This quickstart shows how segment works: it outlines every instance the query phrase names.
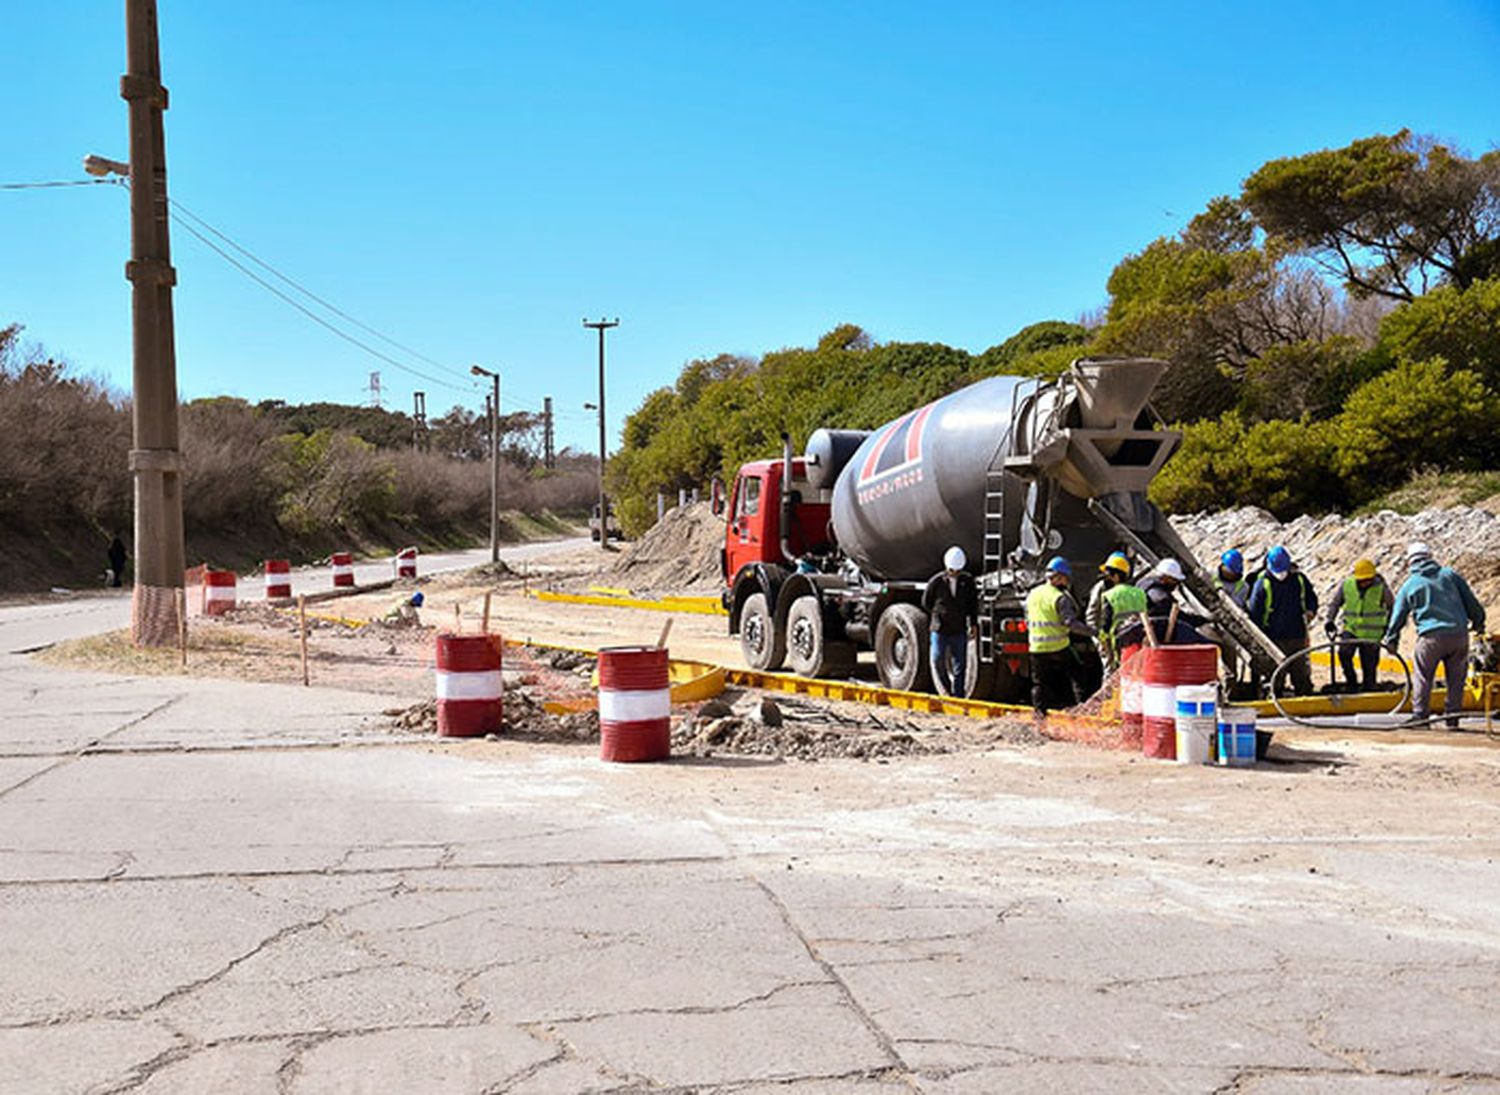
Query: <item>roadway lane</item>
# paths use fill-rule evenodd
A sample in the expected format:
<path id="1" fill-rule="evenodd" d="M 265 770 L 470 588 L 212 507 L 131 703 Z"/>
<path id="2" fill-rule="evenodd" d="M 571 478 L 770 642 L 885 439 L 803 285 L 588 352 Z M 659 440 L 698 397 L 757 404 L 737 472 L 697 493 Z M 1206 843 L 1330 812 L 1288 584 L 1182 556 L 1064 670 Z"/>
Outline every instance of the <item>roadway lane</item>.
<path id="1" fill-rule="evenodd" d="M 28 653 L 58 642 L 128 627 L 130 622 L 129 590 L 57 596 L 55 600 L 40 603 L 0 607 L 0 653 Z M 589 544 L 588 538 L 579 537 L 562 540 L 534 542 L 501 547 L 501 559 L 512 564 L 542 558 Z M 419 562 L 419 573 L 426 575 L 472 567 L 490 561 L 487 548 L 423 555 Z M 295 568 L 292 576 L 294 594 L 310 593 L 331 588 L 330 572 L 327 566 Z M 355 563 L 356 583 L 364 585 L 393 577 L 393 556 Z M 246 599 L 259 599 L 263 593 L 263 579 L 259 575 L 239 578 L 239 590 Z"/>

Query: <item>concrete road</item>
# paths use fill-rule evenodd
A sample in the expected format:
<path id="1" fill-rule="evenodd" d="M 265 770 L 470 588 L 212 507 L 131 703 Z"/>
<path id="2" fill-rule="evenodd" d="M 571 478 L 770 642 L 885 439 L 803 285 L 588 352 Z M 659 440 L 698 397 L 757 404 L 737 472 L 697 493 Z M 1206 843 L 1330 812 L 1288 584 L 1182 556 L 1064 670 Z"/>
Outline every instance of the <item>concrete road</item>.
<path id="1" fill-rule="evenodd" d="M 60 641 L 126 628 L 130 625 L 129 589 L 85 594 L 76 593 L 60 595 L 43 603 L 0 606 L 0 653 L 19 653 L 33 651 Z M 501 547 L 500 556 L 508 563 L 539 559 L 588 544 L 589 539 L 581 537 L 555 541 L 532 542 Z M 490 560 L 489 548 L 471 550 L 423 555 L 420 560 L 420 574 L 430 574 L 475 566 Z M 325 590 L 332 587 L 328 567 L 303 567 L 292 571 L 293 595 Z M 355 563 L 356 582 L 362 585 L 393 577 L 393 557 L 385 557 Z M 241 596 L 254 599 L 263 596 L 263 579 L 258 576 L 238 579 Z"/>
<path id="2" fill-rule="evenodd" d="M 112 678 L 49 670 L 7 655 L 0 663 L 0 1090 L 9 1093 L 636 1092 L 839 1093 L 1136 1092 L 1345 1093 L 1500 1092 L 1500 751 L 1321 749 L 1297 764 L 1251 770 L 1194 769 L 1059 745 L 891 761 L 802 764 L 733 757 L 644 766 L 603 766 L 590 748 L 401 738 L 385 731 L 378 696 L 234 682 Z"/>

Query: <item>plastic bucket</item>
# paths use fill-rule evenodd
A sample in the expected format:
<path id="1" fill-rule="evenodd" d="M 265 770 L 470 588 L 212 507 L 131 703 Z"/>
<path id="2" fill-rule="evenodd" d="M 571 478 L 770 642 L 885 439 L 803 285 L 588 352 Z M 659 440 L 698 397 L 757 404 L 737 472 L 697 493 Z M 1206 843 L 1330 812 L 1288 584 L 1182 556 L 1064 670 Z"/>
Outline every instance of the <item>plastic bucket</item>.
<path id="1" fill-rule="evenodd" d="M 234 572 L 206 570 L 204 574 L 203 593 L 203 614 L 208 615 L 218 615 L 227 613 L 236 607 L 236 587 L 237 579 Z"/>
<path id="2" fill-rule="evenodd" d="M 265 560 L 265 595 L 267 599 L 289 599 L 292 595 L 289 560 L 279 559 Z"/>
<path id="3" fill-rule="evenodd" d="M 1256 710 L 1250 708 L 1228 707 L 1221 710 L 1218 715 L 1216 733 L 1216 748 L 1217 764 L 1225 766 L 1252 766 L 1257 758 Z"/>
<path id="4" fill-rule="evenodd" d="M 1176 687 L 1176 760 L 1182 764 L 1207 764 L 1212 762 L 1212 749 L 1216 723 L 1217 685 L 1184 685 Z"/>
<path id="5" fill-rule="evenodd" d="M 1128 747 L 1141 747 L 1143 728 L 1142 720 L 1143 686 L 1141 675 L 1140 653 L 1142 649 L 1138 644 L 1123 648 L 1121 655 L 1119 683 L 1120 707 L 1122 726 L 1122 739 Z"/>
<path id="6" fill-rule="evenodd" d="M 656 761 L 670 757 L 670 687 L 668 650 L 661 647 L 606 647 L 599 651 L 598 669 L 599 675 L 598 701 L 602 760 L 618 762 Z"/>
<path id="7" fill-rule="evenodd" d="M 355 580 L 352 562 L 352 554 L 347 552 L 336 552 L 331 555 L 330 560 L 332 571 L 332 582 L 334 587 L 351 587 L 355 586 Z"/>
<path id="8" fill-rule="evenodd" d="M 468 737 L 500 732 L 502 724 L 503 688 L 501 650 L 498 636 L 439 633 L 435 641 L 435 677 L 438 735 L 446 737 Z"/>
<path id="9" fill-rule="evenodd" d="M 1141 653 L 1143 688 L 1143 725 L 1142 748 L 1144 755 L 1160 759 L 1176 759 L 1176 686 L 1210 684 L 1216 681 L 1218 668 L 1218 647 L 1208 644 L 1147 646 Z"/>

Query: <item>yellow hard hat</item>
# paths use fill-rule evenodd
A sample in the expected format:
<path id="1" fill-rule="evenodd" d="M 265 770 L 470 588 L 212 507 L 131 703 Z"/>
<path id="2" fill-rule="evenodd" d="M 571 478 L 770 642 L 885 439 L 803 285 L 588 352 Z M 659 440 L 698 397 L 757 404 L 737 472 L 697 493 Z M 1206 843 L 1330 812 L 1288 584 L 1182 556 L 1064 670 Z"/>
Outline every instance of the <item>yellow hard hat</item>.
<path id="1" fill-rule="evenodd" d="M 1377 574 L 1377 569 L 1374 563 L 1367 559 L 1360 559 L 1354 564 L 1353 571 L 1353 577 L 1357 580 L 1367 580 L 1375 578 Z"/>
<path id="2" fill-rule="evenodd" d="M 1100 567 L 1101 573 L 1108 570 L 1114 570 L 1128 577 L 1131 572 L 1131 566 L 1126 556 L 1120 552 L 1113 552 Z"/>

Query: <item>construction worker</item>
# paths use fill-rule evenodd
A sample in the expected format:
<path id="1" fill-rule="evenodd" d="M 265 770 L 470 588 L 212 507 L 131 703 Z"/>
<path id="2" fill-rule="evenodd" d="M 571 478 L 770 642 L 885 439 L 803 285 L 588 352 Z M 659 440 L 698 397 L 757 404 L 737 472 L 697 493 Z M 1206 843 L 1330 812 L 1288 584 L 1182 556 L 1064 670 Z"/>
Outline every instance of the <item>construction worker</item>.
<path id="1" fill-rule="evenodd" d="M 1362 673 L 1362 686 L 1366 692 L 1376 687 L 1381 652 L 1380 643 L 1385 632 L 1395 597 L 1371 560 L 1361 559 L 1354 564 L 1351 576 L 1336 584 L 1329 594 L 1325 620 L 1325 633 L 1330 642 L 1338 642 L 1337 653 L 1345 681 L 1351 691 L 1361 686 L 1355 672 L 1355 658 L 1359 657 Z M 1342 629 L 1338 624 L 1342 613 Z"/>
<path id="2" fill-rule="evenodd" d="M 1131 568 L 1128 560 L 1120 551 L 1110 555 L 1100 569 L 1103 580 L 1096 584 L 1094 592 L 1098 594 L 1098 614 L 1087 617 L 1087 623 L 1098 632 L 1097 644 L 1106 672 L 1112 672 L 1119 668 L 1120 647 L 1118 636 L 1121 626 L 1130 619 L 1147 611 L 1147 597 L 1141 590 L 1130 582 Z M 1094 604 L 1095 598 L 1091 594 L 1090 603 Z"/>
<path id="3" fill-rule="evenodd" d="M 1293 564 L 1290 554 L 1284 546 L 1276 545 L 1267 552 L 1265 567 L 1252 586 L 1247 606 L 1248 614 L 1285 655 L 1295 654 L 1308 648 L 1308 624 L 1316 617 L 1319 603 L 1311 582 Z M 1306 694 L 1313 692 L 1310 664 L 1305 656 L 1294 660 L 1288 670 L 1295 693 Z"/>
<path id="4" fill-rule="evenodd" d="M 1394 651 L 1408 616 L 1413 619 L 1418 636 L 1415 649 L 1412 709 L 1414 718 L 1426 720 L 1430 717 L 1430 698 L 1438 664 L 1443 666 L 1446 685 L 1445 715 L 1448 728 L 1457 729 L 1470 644 L 1464 625 L 1483 635 L 1485 624 L 1485 612 L 1465 580 L 1454 570 L 1437 564 L 1427 544 L 1413 541 L 1406 550 L 1410 573 L 1397 593 L 1381 644 Z"/>
<path id="5" fill-rule="evenodd" d="M 929 580 L 923 595 L 922 607 L 930 616 L 930 666 L 943 695 L 965 695 L 967 682 L 967 646 L 969 639 L 977 637 L 978 595 L 974 578 L 966 572 L 966 554 L 959 546 L 950 546 L 944 554 L 943 569 Z"/>
<path id="6" fill-rule="evenodd" d="M 1244 576 L 1244 557 L 1238 549 L 1228 549 L 1221 556 L 1216 577 L 1216 585 L 1243 609 L 1247 605 L 1249 594 L 1249 585 Z"/>
<path id="7" fill-rule="evenodd" d="M 1085 700 L 1082 664 L 1071 648 L 1071 636 L 1094 637 L 1094 629 L 1078 617 L 1077 605 L 1068 591 L 1071 579 L 1071 567 L 1065 558 L 1055 556 L 1046 564 L 1046 580 L 1031 590 L 1026 602 L 1026 613 L 1033 708 L 1039 716 L 1044 716 L 1050 705 L 1048 700 L 1060 694 L 1069 694 L 1073 705 Z"/>

